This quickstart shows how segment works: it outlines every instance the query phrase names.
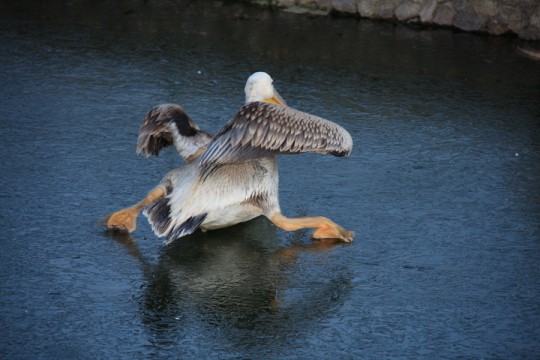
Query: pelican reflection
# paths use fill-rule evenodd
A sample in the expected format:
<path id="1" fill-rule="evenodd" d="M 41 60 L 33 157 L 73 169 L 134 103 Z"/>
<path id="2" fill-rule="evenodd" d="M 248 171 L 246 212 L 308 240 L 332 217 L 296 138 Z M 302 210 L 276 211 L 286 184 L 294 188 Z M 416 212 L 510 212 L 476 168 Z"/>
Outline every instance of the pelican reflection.
<path id="1" fill-rule="evenodd" d="M 284 337 L 292 331 L 304 331 L 303 321 L 324 316 L 341 302 L 328 300 L 338 291 L 344 299 L 348 296 L 352 275 L 344 277 L 342 272 L 329 277 L 331 281 L 296 285 L 298 276 L 297 261 L 305 255 L 323 257 L 342 246 L 349 246 L 338 240 L 334 241 L 323 240 L 304 243 L 305 234 L 295 233 L 288 246 L 280 246 L 276 228 L 263 219 L 257 220 L 217 231 L 190 235 L 162 250 L 157 262 L 152 263 L 138 248 L 136 240 L 129 234 L 110 232 L 110 236 L 125 247 L 128 254 L 139 260 L 144 274 L 145 282 L 139 299 L 143 321 L 156 333 L 157 329 L 164 334 L 164 339 L 170 336 L 170 331 L 182 332 L 194 326 L 210 327 L 222 334 L 235 338 L 239 336 L 246 340 L 250 335 L 242 331 L 248 329 L 263 332 L 266 337 Z"/>

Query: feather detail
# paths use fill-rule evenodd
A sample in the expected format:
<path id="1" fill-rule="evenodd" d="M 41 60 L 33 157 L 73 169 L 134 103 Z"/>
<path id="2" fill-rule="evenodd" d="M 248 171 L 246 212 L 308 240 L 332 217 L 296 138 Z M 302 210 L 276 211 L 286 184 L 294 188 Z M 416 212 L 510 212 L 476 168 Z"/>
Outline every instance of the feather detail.
<path id="1" fill-rule="evenodd" d="M 153 156 L 157 156 L 162 149 L 174 144 L 181 156 L 185 159 L 194 154 L 201 148 L 207 145 L 213 139 L 210 135 L 200 129 L 185 112 L 181 106 L 173 104 L 164 104 L 155 107 L 150 110 L 145 117 L 139 130 L 137 149 L 137 154 L 144 153 L 146 157 Z"/>
<path id="2" fill-rule="evenodd" d="M 147 217 L 152 229 L 157 236 L 166 238 L 164 242 L 168 244 L 176 239 L 194 232 L 199 227 L 206 217 L 207 213 L 192 216 L 185 220 L 179 225 L 174 226 L 174 220 L 171 214 L 170 197 L 163 197 L 152 203 L 144 210 L 143 214 Z"/>
<path id="3" fill-rule="evenodd" d="M 146 208 L 142 213 L 147 217 L 152 229 L 156 235 L 161 237 L 166 236 L 171 223 L 171 211 L 168 197 L 164 197 L 155 201 Z"/>
<path id="4" fill-rule="evenodd" d="M 166 236 L 165 244 L 169 244 L 176 239 L 190 234 L 194 232 L 202 224 L 208 214 L 206 213 L 190 217 L 186 220 L 179 226 L 172 229 Z"/>
<path id="5" fill-rule="evenodd" d="M 200 158 L 199 163 L 203 167 L 221 164 L 236 163 L 276 155 L 312 152 L 342 156 L 349 155 L 352 150 L 353 142 L 349 133 L 339 125 L 324 119 L 291 108 L 263 102 L 254 102 L 243 106 L 235 116 L 217 135 Z"/>

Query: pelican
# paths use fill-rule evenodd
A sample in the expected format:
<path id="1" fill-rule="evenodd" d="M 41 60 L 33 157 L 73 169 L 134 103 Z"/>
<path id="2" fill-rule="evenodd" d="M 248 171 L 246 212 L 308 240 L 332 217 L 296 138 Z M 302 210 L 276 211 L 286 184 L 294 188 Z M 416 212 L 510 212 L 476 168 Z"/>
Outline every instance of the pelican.
<path id="1" fill-rule="evenodd" d="M 351 242 L 355 234 L 322 216 L 287 218 L 281 213 L 278 195 L 278 171 L 276 161 L 277 155 L 311 152 L 341 156 L 350 155 L 353 143 L 350 134 L 340 126 L 325 119 L 290 108 L 273 86 L 273 79 L 266 72 L 257 72 L 249 77 L 245 87 L 246 103 L 230 121 L 213 137 L 199 128 L 180 106 L 172 104 L 159 105 L 151 109 L 144 119 L 139 131 L 137 152 L 148 156 L 157 155 L 162 148 L 174 145 L 187 164 L 167 173 L 159 185 L 150 191 L 145 198 L 132 206 L 112 214 L 105 220 L 108 228 L 131 232 L 136 229 L 136 219 L 141 209 L 148 219 L 155 234 L 168 244 L 199 229 L 206 231 L 230 226 L 263 215 L 278 227 L 286 231 L 293 231 L 305 228 L 315 228 L 312 237 L 316 239 L 338 239 L 344 242 Z"/>

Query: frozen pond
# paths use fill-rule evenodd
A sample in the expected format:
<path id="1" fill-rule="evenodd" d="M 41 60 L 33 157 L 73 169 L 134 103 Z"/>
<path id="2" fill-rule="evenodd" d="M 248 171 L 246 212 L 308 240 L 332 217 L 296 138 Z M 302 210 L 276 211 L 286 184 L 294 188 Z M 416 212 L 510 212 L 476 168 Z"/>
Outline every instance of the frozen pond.
<path id="1" fill-rule="evenodd" d="M 540 349 L 540 64 L 519 56 L 514 49 L 521 41 L 434 29 L 424 30 L 347 18 L 314 18 L 220 3 L 110 2 L 88 6 L 79 0 L 45 8 L 42 2 L 25 1 L 0 6 L 0 147 L 0 202 L 0 356 L 7 359 L 66 358 L 350 359 L 355 358 L 539 358 Z M 294 107 L 332 120 L 349 130 L 356 144 L 350 158 L 314 155 L 283 157 L 279 159 L 281 208 L 286 216 L 323 215 L 358 233 L 351 245 L 312 241 L 309 231 L 284 233 L 263 218 L 223 230 L 195 234 L 165 247 L 153 234 L 144 217 L 140 217 L 137 231 L 130 236 L 110 233 L 96 225 L 101 216 L 137 202 L 166 172 L 182 163 L 173 148 L 150 160 L 134 154 L 138 128 L 148 108 L 166 102 L 180 103 L 202 128 L 215 134 L 244 102 L 243 83 L 253 71 L 270 72 L 281 95 Z"/>

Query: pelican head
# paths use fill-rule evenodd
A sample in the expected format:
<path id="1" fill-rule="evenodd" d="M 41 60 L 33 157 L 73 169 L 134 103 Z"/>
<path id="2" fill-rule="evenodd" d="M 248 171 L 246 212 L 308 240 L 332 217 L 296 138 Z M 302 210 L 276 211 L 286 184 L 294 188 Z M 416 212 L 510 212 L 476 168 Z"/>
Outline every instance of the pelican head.
<path id="1" fill-rule="evenodd" d="M 252 103 L 250 102 L 260 101 L 274 103 L 285 106 L 288 105 L 275 89 L 273 85 L 273 80 L 270 75 L 265 72 L 256 72 L 249 77 L 246 83 L 245 89 L 246 99 L 246 103 Z"/>

